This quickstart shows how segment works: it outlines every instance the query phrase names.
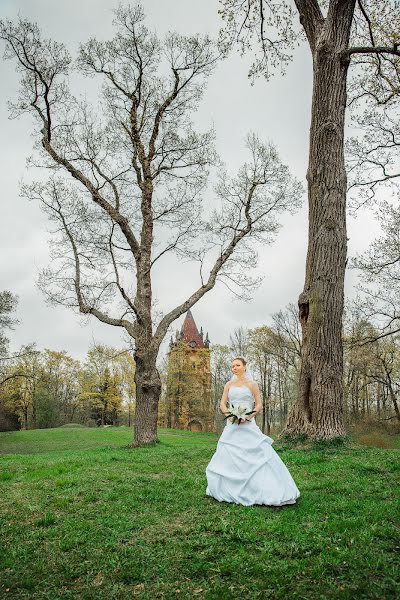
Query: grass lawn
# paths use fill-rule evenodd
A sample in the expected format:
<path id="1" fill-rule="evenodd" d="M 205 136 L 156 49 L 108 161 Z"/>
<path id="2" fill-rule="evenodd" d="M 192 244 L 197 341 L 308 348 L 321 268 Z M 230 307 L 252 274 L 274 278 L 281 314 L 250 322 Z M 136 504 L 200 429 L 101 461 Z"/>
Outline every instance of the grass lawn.
<path id="1" fill-rule="evenodd" d="M 353 440 L 343 447 L 292 448 L 275 442 L 274 447 L 288 467 L 302 494 L 296 504 L 280 508 L 266 507 L 247 507 L 218 502 L 205 496 L 205 469 L 215 449 L 218 435 L 160 430 L 160 443 L 149 448 L 127 449 L 133 434 L 127 427 L 101 429 L 69 428 L 0 433 L 0 598 L 65 600 L 70 599 L 196 599 L 219 600 L 272 599 L 276 600 L 371 599 L 394 600 L 399 592 L 398 581 L 400 540 L 395 499 L 398 488 L 399 449 L 359 445 Z"/>

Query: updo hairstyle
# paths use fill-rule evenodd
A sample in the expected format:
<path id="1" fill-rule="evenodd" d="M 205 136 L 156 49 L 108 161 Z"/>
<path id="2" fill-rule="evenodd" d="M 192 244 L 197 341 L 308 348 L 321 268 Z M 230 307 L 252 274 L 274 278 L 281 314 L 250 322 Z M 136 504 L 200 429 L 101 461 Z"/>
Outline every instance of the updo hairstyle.
<path id="1" fill-rule="evenodd" d="M 238 360 L 242 362 L 243 366 L 246 366 L 247 362 L 243 357 L 236 357 L 232 360 Z"/>

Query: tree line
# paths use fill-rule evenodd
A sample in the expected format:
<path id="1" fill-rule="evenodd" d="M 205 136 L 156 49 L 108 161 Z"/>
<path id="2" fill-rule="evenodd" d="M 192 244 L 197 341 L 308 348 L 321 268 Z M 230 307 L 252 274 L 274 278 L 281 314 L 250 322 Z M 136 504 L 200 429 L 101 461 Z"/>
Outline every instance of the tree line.
<path id="1" fill-rule="evenodd" d="M 231 377 L 231 357 L 243 355 L 247 358 L 259 387 L 264 410 L 258 418 L 259 427 L 268 435 L 272 428 L 278 432 L 283 430 L 289 414 L 296 401 L 298 391 L 299 371 L 301 367 L 302 340 L 296 306 L 290 303 L 286 308 L 273 315 L 271 324 L 252 328 L 239 327 L 230 335 L 230 345 L 211 345 L 213 396 L 216 408 L 219 404 L 225 382 Z M 367 429 L 371 426 L 379 426 L 391 431 L 397 431 L 400 423 L 400 336 L 379 337 L 379 329 L 370 322 L 357 316 L 348 309 L 343 333 L 344 361 L 343 386 L 344 422 L 347 430 L 359 425 Z M 222 418 L 216 409 L 216 428 L 222 427 Z"/>
<path id="2" fill-rule="evenodd" d="M 58 427 L 64 424 L 77 423 L 90 426 L 121 425 L 134 426 L 136 411 L 135 363 L 132 351 L 99 344 L 93 345 L 82 362 L 72 358 L 66 351 L 40 350 L 33 344 L 24 346 L 14 355 L 9 354 L 5 330 L 14 326 L 17 321 L 12 315 L 17 299 L 9 292 L 1 292 L 0 297 L 0 430 Z M 231 378 L 231 361 L 237 354 L 246 356 L 259 386 L 263 407 L 259 420 L 260 427 L 266 433 L 283 430 L 290 411 L 297 397 L 302 347 L 301 333 L 296 306 L 290 303 L 286 308 L 272 315 L 271 323 L 253 328 L 238 327 L 231 333 L 229 345 L 216 344 L 210 345 L 211 357 L 212 392 L 215 410 L 213 418 L 217 432 L 223 425 L 219 405 L 225 383 Z M 343 337 L 344 355 L 344 373 L 343 378 L 345 423 L 348 428 L 361 423 L 366 427 L 380 424 L 390 429 L 400 424 L 400 335 L 380 337 L 378 328 L 369 321 L 348 310 L 346 318 Z M 158 366 L 161 381 L 166 383 L 168 363 L 165 355 Z M 164 401 L 167 388 L 164 384 L 162 394 Z"/>
<path id="3" fill-rule="evenodd" d="M 11 317 L 11 313 L 16 303 L 16 297 L 8 292 L 1 292 L 0 297 L 0 334 L 2 344 L 0 350 L 0 431 L 12 430 L 57 427 L 65 424 L 76 423 L 91 426 L 127 424 L 131 426 L 135 396 L 135 363 L 131 352 L 126 349 L 117 349 L 95 343 L 88 351 L 86 359 L 82 362 L 71 357 L 66 351 L 40 350 L 33 344 L 25 345 L 16 353 L 11 355 L 8 350 L 8 340 L 4 332 L 6 327 L 12 327 L 15 322 Z"/>
<path id="4" fill-rule="evenodd" d="M 56 427 L 72 423 L 94 426 L 133 424 L 135 394 L 133 357 L 129 351 L 116 349 L 101 345 L 95 345 L 88 352 L 84 362 L 73 359 L 66 351 L 58 351 L 47 349 L 40 351 L 33 344 L 22 348 L 14 363 L 7 371 L 7 380 L 0 388 L 0 430 L 19 429 L 30 429 Z"/>

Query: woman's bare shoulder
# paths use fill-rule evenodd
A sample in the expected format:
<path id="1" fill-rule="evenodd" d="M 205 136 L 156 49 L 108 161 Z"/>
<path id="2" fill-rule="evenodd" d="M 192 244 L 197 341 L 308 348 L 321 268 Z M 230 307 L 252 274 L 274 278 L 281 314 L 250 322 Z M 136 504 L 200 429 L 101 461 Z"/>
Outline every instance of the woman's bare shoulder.
<path id="1" fill-rule="evenodd" d="M 258 390 L 258 385 L 256 381 L 252 380 L 248 382 L 248 384 L 251 390 L 254 391 Z"/>

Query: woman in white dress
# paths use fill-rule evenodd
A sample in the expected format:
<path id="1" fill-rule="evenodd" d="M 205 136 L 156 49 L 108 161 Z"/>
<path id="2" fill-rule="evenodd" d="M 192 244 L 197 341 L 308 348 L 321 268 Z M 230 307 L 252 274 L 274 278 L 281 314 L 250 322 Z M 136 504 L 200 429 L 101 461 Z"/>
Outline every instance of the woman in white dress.
<path id="1" fill-rule="evenodd" d="M 245 505 L 263 505 L 280 506 L 295 503 L 300 493 L 289 471 L 279 456 L 272 447 L 273 439 L 263 434 L 255 422 L 255 415 L 263 410 L 257 383 L 246 374 L 246 360 L 241 357 L 233 359 L 232 368 L 234 377 L 225 384 L 220 406 L 222 414 L 229 414 L 227 403 L 233 408 L 240 405 L 254 412 L 237 420 L 232 417 L 228 417 L 223 431 L 218 442 L 216 451 L 206 469 L 207 483 L 206 494 L 215 498 L 216 500 Z"/>

